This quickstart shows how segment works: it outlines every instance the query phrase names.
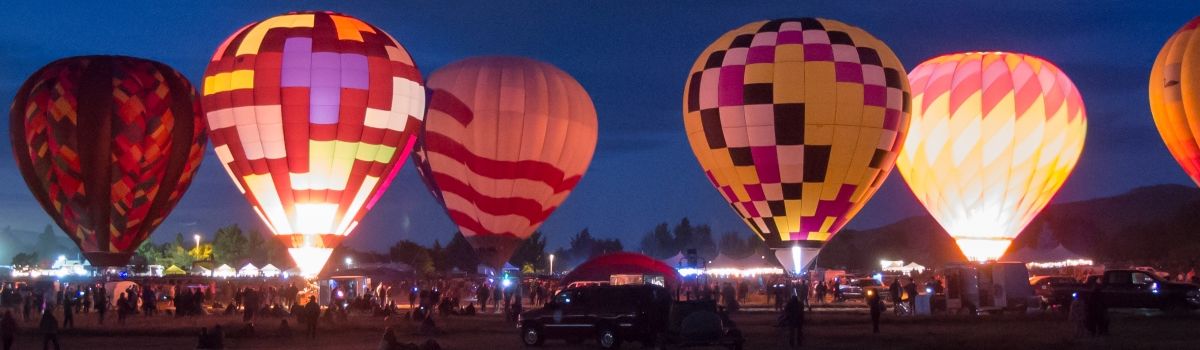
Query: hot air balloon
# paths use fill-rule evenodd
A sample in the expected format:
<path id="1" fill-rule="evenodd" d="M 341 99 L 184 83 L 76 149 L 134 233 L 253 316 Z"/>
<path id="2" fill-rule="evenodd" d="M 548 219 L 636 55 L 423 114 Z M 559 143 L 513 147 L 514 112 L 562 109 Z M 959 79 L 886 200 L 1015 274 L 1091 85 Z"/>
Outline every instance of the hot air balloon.
<path id="1" fill-rule="evenodd" d="M 1013 239 L 1054 196 L 1074 167 L 1083 148 L 1086 131 L 1085 109 L 1081 96 L 1067 76 L 1050 62 L 1029 55 L 999 52 L 973 52 L 941 56 L 920 64 L 910 74 L 913 90 L 913 115 L 910 133 L 897 162 L 900 173 L 920 202 L 955 240 L 966 257 L 974 261 L 996 260 L 1005 252 Z"/>
<path id="2" fill-rule="evenodd" d="M 414 160 L 423 179 L 477 253 L 481 261 L 499 270 L 523 241 L 565 200 L 587 169 L 596 146 L 598 126 L 595 109 L 589 96 L 582 86 L 567 73 L 547 63 L 519 57 L 477 57 L 455 62 L 430 74 L 428 85 L 431 90 L 428 115 Z"/>
<path id="3" fill-rule="evenodd" d="M 1151 109 L 1155 123 L 1168 149 L 1187 174 L 1200 185 L 1200 144 L 1195 136 L 1200 132 L 1200 90 L 1200 74 L 1197 70 L 1200 66 L 1200 56 L 1194 51 L 1199 45 L 1195 44 L 1197 29 L 1200 24 L 1200 16 L 1185 25 L 1170 37 L 1158 55 L 1151 72 L 1149 88 L 1149 96 Z"/>
<path id="4" fill-rule="evenodd" d="M 384 192 L 411 149 L 424 114 L 425 97 L 421 76 L 408 52 L 387 33 L 354 17 L 330 12 L 300 12 L 272 17 L 245 27 L 233 34 L 215 52 L 205 74 L 203 98 L 215 151 L 224 168 L 264 222 L 285 245 L 303 275 L 312 276 L 320 271 L 336 246 L 351 232 Z"/>
<path id="5" fill-rule="evenodd" d="M 138 58 L 115 56 L 84 56 L 67 58 L 50 63 L 33 74 L 18 91 L 10 113 L 10 135 L 15 158 L 28 187 L 43 208 L 79 247 L 88 261 L 97 266 L 121 266 L 127 264 L 133 253 L 171 211 L 188 188 L 201 161 L 206 141 L 204 124 L 192 84 L 177 71 L 162 63 Z"/>
<path id="6" fill-rule="evenodd" d="M 908 83 L 903 66 L 888 46 L 861 29 L 829 19 L 804 18 L 754 22 L 729 32 L 710 45 L 695 61 L 685 88 L 683 108 L 686 131 L 693 151 L 709 180 L 750 227 L 771 247 L 786 269 L 794 273 L 803 270 L 822 248 L 862 207 L 888 176 L 909 124 Z"/>

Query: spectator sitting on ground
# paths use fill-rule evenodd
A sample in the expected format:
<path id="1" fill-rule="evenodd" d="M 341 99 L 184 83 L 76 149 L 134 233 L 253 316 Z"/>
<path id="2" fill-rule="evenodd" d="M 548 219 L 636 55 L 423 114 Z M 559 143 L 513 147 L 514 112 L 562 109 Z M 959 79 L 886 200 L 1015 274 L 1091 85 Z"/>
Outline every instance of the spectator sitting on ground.
<path id="1" fill-rule="evenodd" d="M 476 309 L 473 302 L 470 302 L 463 310 L 462 314 L 468 316 L 474 316 L 476 313 Z"/>
<path id="2" fill-rule="evenodd" d="M 282 338 L 292 338 L 292 331 L 289 324 L 287 319 L 282 319 L 276 335 Z"/>
<path id="3" fill-rule="evenodd" d="M 224 349 L 223 343 L 224 335 L 222 328 L 219 324 L 215 325 L 213 330 L 210 334 L 210 342 L 213 349 Z"/>
<path id="4" fill-rule="evenodd" d="M 422 323 L 419 329 L 419 334 L 424 335 L 438 335 L 443 333 L 437 326 L 434 320 L 432 315 L 427 315 L 422 321 Z"/>
<path id="5" fill-rule="evenodd" d="M 197 349 L 212 349 L 211 338 L 206 327 L 202 327 L 199 334 L 198 339 Z"/>
<path id="6" fill-rule="evenodd" d="M 256 333 L 253 322 L 247 322 L 242 328 L 238 330 L 235 334 L 237 338 L 247 338 L 254 337 Z"/>
<path id="7" fill-rule="evenodd" d="M 388 326 L 385 330 L 382 338 L 379 345 L 378 350 L 390 350 L 399 348 L 400 344 L 399 344 L 395 335 L 393 327 Z"/>

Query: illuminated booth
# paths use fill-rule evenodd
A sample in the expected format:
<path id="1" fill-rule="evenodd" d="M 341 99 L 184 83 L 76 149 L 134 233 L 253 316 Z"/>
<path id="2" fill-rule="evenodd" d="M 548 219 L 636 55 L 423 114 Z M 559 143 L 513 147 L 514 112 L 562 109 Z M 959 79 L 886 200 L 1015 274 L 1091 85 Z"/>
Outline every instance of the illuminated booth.
<path id="1" fill-rule="evenodd" d="M 1031 247 L 1024 247 L 1005 256 L 1005 260 L 1024 262 L 1029 270 L 1055 270 L 1075 268 L 1094 268 L 1096 265 L 1090 257 L 1080 254 L 1071 251 L 1060 244 L 1051 249 L 1038 249 Z"/>
<path id="2" fill-rule="evenodd" d="M 282 271 L 278 268 L 272 264 L 268 264 L 260 269 L 261 274 L 265 277 L 272 278 L 276 277 L 280 275 Z"/>
<path id="3" fill-rule="evenodd" d="M 680 275 L 687 276 L 700 274 L 704 274 L 710 277 L 723 278 L 751 278 L 763 275 L 782 275 L 785 273 L 784 269 L 777 265 L 772 264 L 767 260 L 765 256 L 757 255 L 752 255 L 741 258 L 733 258 L 723 254 L 719 254 L 716 258 L 708 261 L 703 268 L 679 268 Z"/>
<path id="4" fill-rule="evenodd" d="M 660 281 L 663 285 L 669 289 L 679 286 L 681 276 L 675 268 L 664 263 L 642 254 L 626 252 L 617 252 L 596 257 L 581 264 L 565 275 L 562 280 L 562 285 L 570 285 L 577 282 L 582 283 L 590 283 L 609 284 L 613 282 L 613 276 L 618 276 L 619 281 L 631 281 L 636 280 L 646 282 Z M 624 277 L 620 275 L 641 275 L 642 277 Z M 657 276 L 662 276 L 660 280 Z"/>
<path id="5" fill-rule="evenodd" d="M 212 277 L 224 278 L 228 278 L 235 277 L 237 271 L 227 264 L 223 264 L 212 271 Z"/>

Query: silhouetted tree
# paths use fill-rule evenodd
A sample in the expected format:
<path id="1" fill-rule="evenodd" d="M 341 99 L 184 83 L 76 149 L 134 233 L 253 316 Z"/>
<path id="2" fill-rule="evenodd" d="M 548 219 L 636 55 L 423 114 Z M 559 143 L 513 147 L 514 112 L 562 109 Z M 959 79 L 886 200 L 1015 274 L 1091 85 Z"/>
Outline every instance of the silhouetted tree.
<path id="1" fill-rule="evenodd" d="M 524 266 L 529 263 L 535 270 L 544 269 L 546 254 L 545 249 L 546 241 L 540 231 L 535 231 L 530 237 L 523 242 L 514 253 L 509 262 L 515 266 Z"/>
<path id="2" fill-rule="evenodd" d="M 446 264 L 448 264 L 450 269 L 456 268 L 463 272 L 474 273 L 480 262 L 473 248 L 465 238 L 461 232 L 456 232 L 445 248 L 445 254 Z M 540 234 L 535 232 L 535 235 Z"/>

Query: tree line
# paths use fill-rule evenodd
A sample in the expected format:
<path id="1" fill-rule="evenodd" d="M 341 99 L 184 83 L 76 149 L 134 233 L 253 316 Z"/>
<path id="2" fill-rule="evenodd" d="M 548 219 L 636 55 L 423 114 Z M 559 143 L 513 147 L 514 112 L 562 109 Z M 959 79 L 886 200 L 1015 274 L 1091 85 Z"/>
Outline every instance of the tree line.
<path id="1" fill-rule="evenodd" d="M 406 264 L 419 274 L 426 275 L 437 273 L 460 272 L 475 273 L 480 263 L 475 252 L 461 232 L 456 232 L 445 246 L 438 239 L 429 247 L 407 240 L 401 240 L 393 245 L 385 252 L 358 251 L 344 246 L 334 251 L 334 257 L 353 257 L 353 260 L 367 263 L 386 263 L 393 262 Z M 586 228 L 573 236 L 567 246 L 554 250 L 556 271 L 571 266 L 596 256 L 625 250 L 619 239 L 607 239 L 594 237 Z M 549 255 L 544 234 L 540 231 L 536 231 L 515 250 L 508 263 L 527 273 L 549 273 Z"/>
<path id="2" fill-rule="evenodd" d="M 694 225 L 685 217 L 672 227 L 668 223 L 664 222 L 657 225 L 651 230 L 644 233 L 640 241 L 640 249 L 642 253 L 659 259 L 669 258 L 681 253 L 685 254 L 691 250 L 695 250 L 698 256 L 707 259 L 712 259 L 721 254 L 734 258 L 742 258 L 753 255 L 770 255 L 762 240 L 757 237 L 749 236 L 733 231 L 729 231 L 720 235 L 719 239 L 714 239 L 714 233 L 708 224 Z"/>
<path id="3" fill-rule="evenodd" d="M 177 266 L 187 269 L 197 262 L 210 262 L 214 266 L 227 264 L 236 268 L 246 263 L 250 263 L 260 267 L 271 264 L 284 270 L 294 265 L 287 253 L 286 247 L 279 241 L 265 238 L 262 234 L 256 231 L 245 232 L 236 223 L 216 230 L 210 243 L 202 241 L 199 245 L 186 239 L 182 233 L 177 233 L 173 241 L 157 244 L 147 240 L 136 251 L 131 263 L 136 269 L 146 265 Z"/>

